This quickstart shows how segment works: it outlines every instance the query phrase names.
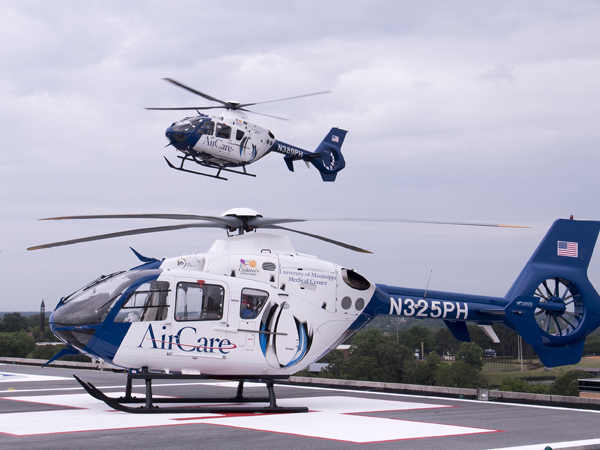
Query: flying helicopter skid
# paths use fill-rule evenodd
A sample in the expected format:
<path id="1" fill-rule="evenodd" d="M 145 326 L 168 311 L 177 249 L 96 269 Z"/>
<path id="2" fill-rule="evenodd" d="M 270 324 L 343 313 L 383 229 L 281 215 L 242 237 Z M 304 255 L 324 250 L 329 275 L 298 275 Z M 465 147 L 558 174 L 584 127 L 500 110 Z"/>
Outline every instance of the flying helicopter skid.
<path id="1" fill-rule="evenodd" d="M 152 388 L 152 380 L 158 379 L 181 380 L 215 379 L 213 376 L 200 375 L 180 374 L 150 373 L 146 369 L 137 373 L 128 372 L 125 396 L 117 398 L 107 396 L 91 383 L 82 380 L 74 374 L 74 377 L 91 396 L 105 403 L 112 408 L 123 412 L 143 414 L 158 413 L 255 413 L 299 413 L 308 412 L 308 407 L 277 406 L 274 388 L 274 380 L 278 377 L 256 380 L 265 382 L 269 397 L 243 397 L 244 382 L 253 378 L 239 379 L 235 377 L 227 377 L 221 376 L 217 378 L 233 381 L 239 381 L 235 397 L 222 398 L 214 397 L 154 398 Z M 145 397 L 132 396 L 132 379 L 143 379 L 145 383 Z M 195 406 L 191 407 L 171 406 L 165 407 L 156 405 L 156 403 L 174 405 L 211 403 L 207 406 Z M 249 403 L 268 403 L 268 406 L 253 406 L 241 405 Z M 126 406 L 129 404 L 144 404 L 139 407 Z M 222 404 L 233 404 L 228 407 Z"/>
<path id="2" fill-rule="evenodd" d="M 182 160 L 179 168 L 174 165 L 165 157 L 164 158 L 167 163 L 171 168 L 176 170 L 185 172 L 209 177 L 227 181 L 228 179 L 220 176 L 222 170 L 224 171 L 247 176 L 256 177 L 256 175 L 247 172 L 245 165 L 242 165 L 243 172 L 242 172 L 216 164 L 211 164 L 204 161 L 200 160 L 194 156 L 186 154 L 185 156 L 177 155 L 177 157 Z M 192 161 L 197 164 L 209 168 L 216 169 L 218 170 L 216 175 L 209 174 L 190 170 L 184 168 L 184 163 L 187 161 Z"/>

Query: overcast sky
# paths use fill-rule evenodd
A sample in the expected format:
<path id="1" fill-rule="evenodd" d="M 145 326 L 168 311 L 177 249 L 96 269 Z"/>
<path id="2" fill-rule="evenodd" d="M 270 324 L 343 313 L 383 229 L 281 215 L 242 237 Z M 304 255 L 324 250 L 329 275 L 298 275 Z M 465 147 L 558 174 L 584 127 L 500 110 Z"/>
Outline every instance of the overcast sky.
<path id="1" fill-rule="evenodd" d="M 235 1 L 221 2 L 181 1 L 0 1 L 0 136 L 0 311 L 37 310 L 43 298 L 49 311 L 63 297 L 100 275 L 139 264 L 129 246 L 148 256 L 163 257 L 203 251 L 224 234 L 218 230 L 186 230 L 28 252 L 28 246 L 145 226 L 166 225 L 164 221 L 107 221 L 38 222 L 39 218 L 61 215 L 125 213 L 181 213 L 217 215 L 232 207 L 246 206 L 272 217 L 355 217 L 457 220 L 528 225 L 531 229 L 497 229 L 431 225 L 314 223 L 296 227 L 370 249 L 374 255 L 358 254 L 300 236 L 290 235 L 296 250 L 350 267 L 377 283 L 424 288 L 431 274 L 430 289 L 503 296 L 553 221 L 560 217 L 600 219 L 598 166 L 600 157 L 600 1 L 370 1 Z M 231 175 L 226 182 L 174 171 L 166 166 L 162 155 L 176 159 L 163 134 L 167 126 L 187 113 L 179 111 L 146 111 L 147 106 L 209 106 L 206 101 L 162 80 L 168 76 L 226 101 L 257 102 L 331 89 L 331 94 L 254 107 L 257 112 L 290 118 L 288 122 L 255 115 L 250 119 L 270 129 L 278 139 L 312 151 L 334 125 L 349 131 L 343 149 L 347 164 L 334 183 L 323 183 L 316 169 L 297 162 L 295 174 L 288 171 L 281 154 L 268 155 L 249 168 L 256 178 Z M 600 286 L 600 257 L 590 270 L 590 277 Z"/>

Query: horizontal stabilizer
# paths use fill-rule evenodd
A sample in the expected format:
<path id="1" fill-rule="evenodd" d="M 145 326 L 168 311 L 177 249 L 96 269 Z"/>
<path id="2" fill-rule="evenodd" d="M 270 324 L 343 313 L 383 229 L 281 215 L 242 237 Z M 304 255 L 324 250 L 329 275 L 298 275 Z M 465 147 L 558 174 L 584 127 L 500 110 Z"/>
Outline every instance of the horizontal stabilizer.
<path id="1" fill-rule="evenodd" d="M 288 155 L 286 155 L 285 157 L 284 155 L 284 160 L 289 170 L 289 171 L 294 172 L 294 169 L 293 164 L 294 158 Z"/>
<path id="2" fill-rule="evenodd" d="M 452 334 L 455 339 L 462 342 L 471 342 L 470 335 L 467 326 L 466 322 L 457 322 L 445 320 L 443 321 Z"/>

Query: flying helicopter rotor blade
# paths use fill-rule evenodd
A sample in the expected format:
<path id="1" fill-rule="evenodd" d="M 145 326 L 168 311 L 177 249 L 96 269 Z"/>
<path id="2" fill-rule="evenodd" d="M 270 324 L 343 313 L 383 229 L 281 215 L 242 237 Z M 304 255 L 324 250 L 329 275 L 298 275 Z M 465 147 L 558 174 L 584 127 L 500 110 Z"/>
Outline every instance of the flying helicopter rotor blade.
<path id="1" fill-rule="evenodd" d="M 94 215 L 66 216 L 38 219 L 41 220 L 70 220 L 93 219 L 158 219 L 181 220 L 203 220 L 220 224 L 221 224 L 224 229 L 228 227 L 235 228 L 242 226 L 242 222 L 239 218 L 232 216 L 207 216 L 180 214 L 114 214 L 110 215 Z"/>
<path id="2" fill-rule="evenodd" d="M 143 109 L 150 110 L 204 110 L 217 109 L 221 109 L 224 107 L 222 106 L 211 106 L 207 107 L 147 107 Z"/>
<path id="3" fill-rule="evenodd" d="M 221 228 L 220 226 L 209 223 L 191 223 L 189 224 L 184 224 L 168 226 L 146 228 L 130 230 L 125 231 L 92 236 L 47 244 L 30 247 L 26 250 L 35 250 L 63 246 L 80 243 L 126 236 L 159 232 L 176 230 L 188 228 Z"/>
<path id="4" fill-rule="evenodd" d="M 284 101 L 306 97 L 330 93 L 332 91 L 324 91 L 285 98 L 259 102 L 247 103 L 227 102 L 214 97 L 199 91 L 173 79 L 169 78 L 162 78 L 165 80 L 192 93 L 193 93 L 213 102 L 219 103 L 223 106 L 217 107 L 147 107 L 146 110 L 202 110 L 222 108 L 245 111 L 255 114 L 287 121 L 289 119 L 256 112 L 245 109 L 245 107 L 262 104 Z"/>
<path id="5" fill-rule="evenodd" d="M 286 121 L 291 121 L 291 119 L 289 119 L 277 116 L 261 113 L 260 113 L 242 108 L 235 108 L 238 110 L 251 113 L 254 114 L 264 116 L 273 118 Z"/>
<path id="6" fill-rule="evenodd" d="M 226 107 L 230 107 L 231 105 L 230 103 L 216 98 L 209 95 L 201 92 L 183 84 L 177 81 L 170 78 L 162 78 L 165 80 L 182 88 L 187 90 L 208 100 L 220 103 Z"/>
<path id="7" fill-rule="evenodd" d="M 290 100 L 300 98 L 306 97 L 327 94 L 332 92 L 328 90 L 329 91 L 324 91 L 313 93 L 306 94 L 297 96 L 267 101 L 251 103 L 239 104 L 237 109 L 241 108 L 262 104 L 277 102 Z"/>
<path id="8" fill-rule="evenodd" d="M 362 253 L 372 253 L 371 251 L 349 244 L 334 240 L 326 237 L 305 232 L 276 225 L 266 225 L 261 228 L 278 229 L 288 231 L 303 235 L 317 239 L 351 250 Z"/>

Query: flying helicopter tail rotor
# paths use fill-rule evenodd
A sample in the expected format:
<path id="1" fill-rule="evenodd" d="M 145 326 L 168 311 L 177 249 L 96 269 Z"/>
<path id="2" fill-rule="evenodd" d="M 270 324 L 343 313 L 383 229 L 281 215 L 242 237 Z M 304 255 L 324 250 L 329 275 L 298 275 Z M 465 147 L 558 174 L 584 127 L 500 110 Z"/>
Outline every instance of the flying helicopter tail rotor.
<path id="1" fill-rule="evenodd" d="M 341 150 L 347 131 L 336 128 L 332 128 L 328 134 L 316 149 L 315 153 L 319 157 L 309 161 L 320 171 L 323 181 L 335 181 L 337 173 L 345 167 L 345 161 L 343 156 Z"/>
<path id="2" fill-rule="evenodd" d="M 289 170 L 294 172 L 293 162 L 296 160 L 302 160 L 315 166 L 319 171 L 323 180 L 327 182 L 334 182 L 338 172 L 342 170 L 345 166 L 345 161 L 341 150 L 347 131 L 337 128 L 332 128 L 314 152 L 306 151 L 282 142 L 276 142 L 276 151 L 284 154 L 284 160 Z"/>

